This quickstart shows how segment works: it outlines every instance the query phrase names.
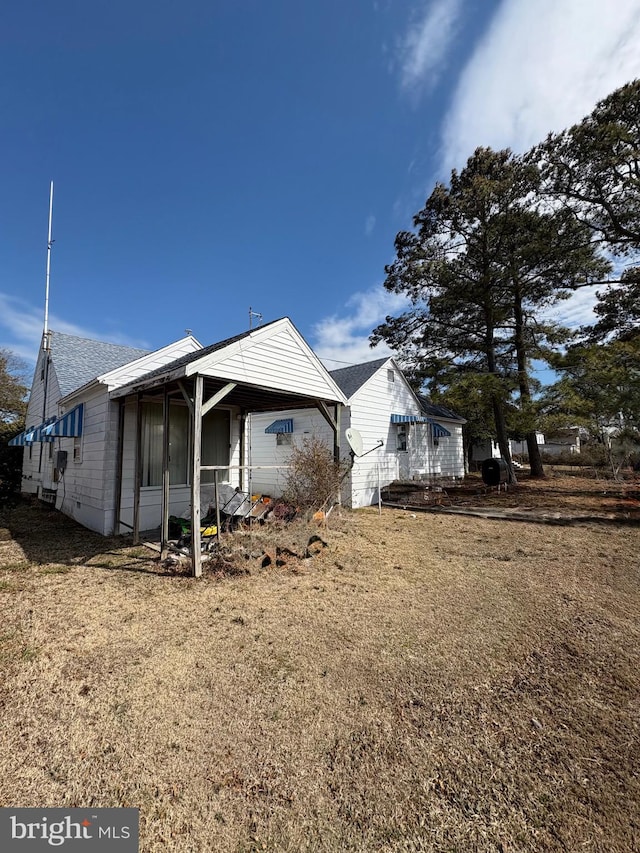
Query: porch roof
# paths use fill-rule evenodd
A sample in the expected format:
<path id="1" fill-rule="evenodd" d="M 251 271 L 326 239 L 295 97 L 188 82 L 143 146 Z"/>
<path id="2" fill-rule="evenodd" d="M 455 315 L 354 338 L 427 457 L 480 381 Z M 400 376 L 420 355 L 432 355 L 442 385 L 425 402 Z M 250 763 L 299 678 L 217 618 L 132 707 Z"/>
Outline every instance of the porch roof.
<path id="1" fill-rule="evenodd" d="M 180 386 L 191 391 L 196 375 L 202 375 L 204 382 L 204 400 L 209 399 L 230 383 L 234 383 L 234 387 L 224 398 L 225 405 L 237 406 L 247 411 L 264 411 L 289 408 L 302 408 L 318 402 L 347 404 L 343 393 L 288 318 L 283 318 L 183 356 L 111 392 L 112 400 L 141 392 L 146 396 L 156 396 L 167 385 L 170 393 L 180 393 Z"/>

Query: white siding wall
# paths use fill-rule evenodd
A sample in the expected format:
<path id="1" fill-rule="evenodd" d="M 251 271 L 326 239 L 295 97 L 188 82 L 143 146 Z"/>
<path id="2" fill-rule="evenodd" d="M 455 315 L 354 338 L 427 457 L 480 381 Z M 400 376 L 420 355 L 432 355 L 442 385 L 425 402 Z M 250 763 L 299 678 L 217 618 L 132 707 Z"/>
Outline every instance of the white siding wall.
<path id="1" fill-rule="evenodd" d="M 251 414 L 248 418 L 247 428 L 248 464 L 258 466 L 288 465 L 290 453 L 290 446 L 277 446 L 277 436 L 273 434 L 266 434 L 265 429 L 276 419 L 292 418 L 294 426 L 292 441 L 299 447 L 308 435 L 318 436 L 333 448 L 333 431 L 318 409 L 305 409 L 303 410 L 289 410 L 263 414 Z M 253 494 L 257 493 L 277 497 L 281 495 L 286 482 L 287 470 L 283 468 L 279 470 L 253 470 L 250 474 L 250 489 Z M 348 452 L 348 446 L 343 438 L 343 452 Z M 342 423 L 343 429 L 347 427 Z"/>
<path id="2" fill-rule="evenodd" d="M 434 447 L 428 426 L 406 425 L 408 440 L 407 451 L 397 451 L 397 426 L 391 423 L 392 413 L 416 415 L 421 413 L 417 402 L 400 374 L 394 370 L 395 382 L 388 381 L 387 367 L 383 366 L 351 398 L 349 408 L 343 409 L 341 444 L 343 458 L 348 458 L 350 450 L 344 433 L 350 425 L 361 433 L 365 453 L 375 447 L 381 438 L 384 444 L 381 448 L 355 460 L 348 483 L 349 493 L 345 498 L 355 508 L 371 505 L 378 499 L 378 475 L 382 487 L 401 477 L 438 475 L 464 477 L 464 457 L 461 425 L 446 420 L 441 423 L 451 432 L 451 436 L 439 439 L 438 446 Z M 276 436 L 263 432 L 275 419 L 292 418 L 294 422 L 293 441 L 299 444 L 307 433 L 319 436 L 332 447 L 333 432 L 317 410 L 292 410 L 252 415 L 249 422 L 250 446 L 249 462 L 253 465 L 286 465 L 290 452 L 287 447 L 277 446 Z M 252 471 L 252 492 L 277 496 L 281 494 L 286 471 Z"/>
<path id="3" fill-rule="evenodd" d="M 423 443 L 428 445 L 428 455 L 429 464 L 424 474 L 428 476 L 457 477 L 464 477 L 464 454 L 462 434 L 462 425 L 440 418 L 436 420 L 452 434 L 451 435 L 438 438 L 437 443 L 431 438 L 432 432 L 429 425 L 417 425 L 411 429 L 424 434 Z M 415 472 L 422 475 L 421 460 L 416 460 Z M 427 456 L 425 451 L 423 458 Z"/>
<path id="4" fill-rule="evenodd" d="M 52 364 L 49 365 L 47 384 L 46 405 L 44 407 L 45 389 L 45 379 L 41 378 L 45 364 L 46 354 L 40 349 L 33 379 L 26 417 L 26 424 L 27 428 L 40 425 L 43 421 L 58 414 L 58 402 L 60 395 L 58 381 Z M 25 447 L 23 453 L 23 468 L 22 491 L 31 494 L 38 494 L 41 487 L 46 488 L 52 488 L 53 464 L 49 457 L 49 448 L 47 444 L 36 442 L 30 447 Z"/>
<path id="5" fill-rule="evenodd" d="M 387 370 L 383 367 L 354 395 L 348 408 L 343 409 L 341 421 L 341 452 L 344 459 L 349 459 L 349 447 L 344 433 L 350 425 L 361 433 L 365 452 L 375 447 L 381 439 L 384 443 L 381 448 L 355 460 L 349 480 L 351 493 L 344 498 L 355 508 L 367 506 L 378 500 L 378 471 L 382 487 L 398 478 L 401 456 L 409 463 L 409 452 L 401 453 L 397 451 L 397 428 L 389 422 L 392 413 L 418 414 L 418 405 L 400 375 L 396 371 L 394 383 L 387 380 Z M 264 434 L 264 429 L 275 419 L 291 417 L 294 422 L 294 442 L 302 441 L 306 432 L 320 436 L 332 447 L 333 441 L 332 430 L 317 410 L 300 410 L 251 415 L 251 465 L 286 464 L 289 452 L 286 447 L 277 447 L 275 435 Z M 279 495 L 282 489 L 284 472 L 253 471 L 253 491 Z"/>
<path id="6" fill-rule="evenodd" d="M 417 453 L 412 460 L 410 442 L 407 451 L 397 451 L 397 426 L 391 423 L 392 413 L 420 415 L 419 406 L 400 373 L 394 369 L 395 381 L 389 382 L 387 375 L 389 367 L 383 365 L 351 398 L 351 425 L 361 433 L 365 452 L 376 445 L 379 439 L 384 440 L 384 447 L 356 460 L 352 473 L 352 504 L 354 508 L 370 505 L 376 501 L 378 496 L 378 465 L 381 487 L 385 486 L 397 479 L 405 471 L 410 477 L 412 467 L 420 460 L 425 468 L 429 462 L 418 458 Z"/>
<path id="7" fill-rule="evenodd" d="M 134 399 L 128 399 L 125 405 L 121 515 L 121 519 L 127 526 L 122 525 L 119 532 L 130 532 L 133 525 L 134 484 L 135 476 L 135 448 L 136 408 Z M 153 530 L 161 525 L 161 486 L 142 487 L 140 497 L 140 530 Z M 170 485 L 170 514 L 181 516 L 190 509 L 191 493 L 189 484 Z M 220 409 L 229 408 L 231 412 L 230 427 L 230 464 L 240 466 L 240 421 L 236 416 L 239 410 L 220 405 Z M 203 488 L 203 501 L 202 512 L 206 512 L 206 496 L 212 493 L 213 485 L 206 484 Z M 239 482 L 239 470 L 230 471 L 229 481 L 235 487 Z"/>
<path id="8" fill-rule="evenodd" d="M 54 443 L 54 460 L 56 450 L 67 450 L 67 465 L 63 476 L 57 485 L 56 507 L 87 527 L 105 535 L 112 532 L 115 497 L 115 485 L 118 421 L 118 405 L 109 400 L 105 387 L 89 390 L 84 398 L 78 397 L 64 411 L 69 410 L 80 402 L 84 402 L 83 434 L 80 440 L 80 459 L 74 460 L 74 438 L 68 437 L 57 438 Z"/>

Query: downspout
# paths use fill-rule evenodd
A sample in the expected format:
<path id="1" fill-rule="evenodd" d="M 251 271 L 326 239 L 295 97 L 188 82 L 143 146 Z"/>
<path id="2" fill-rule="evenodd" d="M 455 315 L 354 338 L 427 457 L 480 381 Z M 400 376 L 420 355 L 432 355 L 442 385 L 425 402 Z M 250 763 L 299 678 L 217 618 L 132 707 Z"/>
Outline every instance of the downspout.
<path id="1" fill-rule="evenodd" d="M 168 544 L 170 496 L 170 402 L 168 386 L 165 382 L 163 389 L 163 398 L 162 409 L 163 421 L 162 470 L 161 526 L 161 559 L 165 559 L 168 554 Z"/>
<path id="2" fill-rule="evenodd" d="M 342 403 L 335 403 L 335 424 L 336 424 L 334 436 L 334 461 L 336 466 L 339 466 L 341 461 L 341 427 Z M 337 500 L 338 506 L 342 507 L 342 489 L 340 485 L 338 489 Z"/>

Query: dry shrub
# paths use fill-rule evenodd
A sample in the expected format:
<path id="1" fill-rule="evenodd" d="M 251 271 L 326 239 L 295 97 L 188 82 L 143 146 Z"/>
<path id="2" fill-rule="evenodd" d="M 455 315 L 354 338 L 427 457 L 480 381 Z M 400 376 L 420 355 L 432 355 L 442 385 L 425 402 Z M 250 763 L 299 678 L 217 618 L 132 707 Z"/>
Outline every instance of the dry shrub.
<path id="1" fill-rule="evenodd" d="M 344 465 L 335 461 L 331 450 L 318 437 L 310 436 L 292 448 L 283 493 L 284 500 L 303 511 L 312 511 L 322 509 L 332 504 L 337 498 L 345 471 Z"/>

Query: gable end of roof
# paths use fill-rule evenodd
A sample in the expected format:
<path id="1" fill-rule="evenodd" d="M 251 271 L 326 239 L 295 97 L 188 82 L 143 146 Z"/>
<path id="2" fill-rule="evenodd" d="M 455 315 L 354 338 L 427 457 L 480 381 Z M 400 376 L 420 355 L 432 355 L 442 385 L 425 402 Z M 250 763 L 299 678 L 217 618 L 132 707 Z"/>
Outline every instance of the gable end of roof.
<path id="1" fill-rule="evenodd" d="M 337 369 L 329 372 L 331 376 L 334 380 L 347 399 L 351 398 L 385 363 L 389 361 L 390 355 L 386 357 L 372 361 Z"/>

